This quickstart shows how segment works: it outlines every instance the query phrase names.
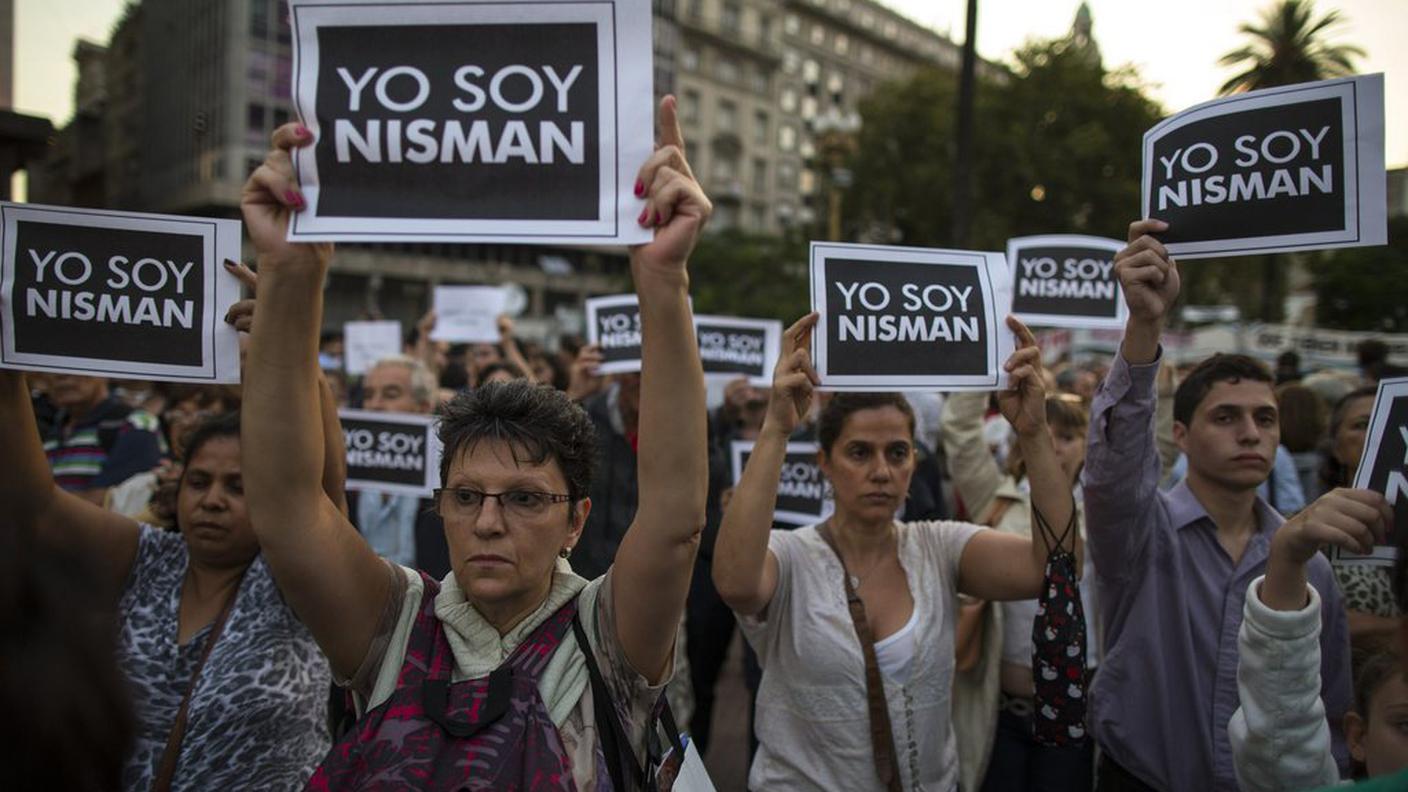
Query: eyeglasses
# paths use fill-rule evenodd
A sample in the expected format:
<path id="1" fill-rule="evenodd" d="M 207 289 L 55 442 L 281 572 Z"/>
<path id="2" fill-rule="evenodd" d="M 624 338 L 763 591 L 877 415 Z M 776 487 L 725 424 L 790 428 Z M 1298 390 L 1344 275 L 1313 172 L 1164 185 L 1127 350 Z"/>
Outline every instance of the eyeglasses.
<path id="1" fill-rule="evenodd" d="M 496 499 L 504 513 L 511 518 L 524 520 L 539 517 L 549 510 L 553 504 L 570 502 L 570 495 L 527 490 L 512 490 L 494 493 L 464 487 L 435 489 L 434 494 L 437 511 L 442 518 L 472 519 L 478 516 L 486 499 Z"/>

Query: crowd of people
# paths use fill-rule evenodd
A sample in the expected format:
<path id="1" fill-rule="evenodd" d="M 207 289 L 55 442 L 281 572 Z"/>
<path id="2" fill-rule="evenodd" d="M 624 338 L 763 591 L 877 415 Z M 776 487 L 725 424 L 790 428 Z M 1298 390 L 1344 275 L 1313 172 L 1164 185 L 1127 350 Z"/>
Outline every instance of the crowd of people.
<path id="1" fill-rule="evenodd" d="M 640 373 L 600 376 L 601 350 L 566 337 L 552 350 L 516 338 L 512 321 L 500 318 L 501 343 L 453 346 L 431 340 L 430 313 L 395 354 L 350 380 L 339 373 L 340 338 L 322 332 L 322 290 L 333 247 L 286 242 L 289 216 L 305 207 L 289 154 L 313 139 L 303 126 L 285 125 L 243 192 L 243 218 L 258 264 L 225 263 L 249 294 L 226 318 L 242 334 L 242 386 L 191 386 L 0 370 L 0 513 L 5 514 L 1 694 L 9 707 L 7 789 L 669 789 L 716 740 L 714 694 L 736 626 L 746 642 L 750 694 L 750 790 L 1298 790 L 1370 778 L 1372 788 L 1408 789 L 1408 570 L 1331 564 L 1322 549 L 1370 552 L 1394 523 L 1384 495 L 1350 486 L 1363 451 L 1376 380 L 1394 373 L 1381 346 L 1365 345 L 1362 372 L 1305 372 L 1288 356 L 1275 368 L 1229 353 L 1179 367 L 1165 358 L 1159 339 L 1181 289 L 1178 266 L 1159 243 L 1160 220 L 1137 220 L 1114 266 L 1131 312 L 1119 349 L 1108 361 L 1046 364 L 1032 331 L 1009 317 L 1017 349 L 1003 365 L 1007 387 L 990 394 L 831 393 L 822 389 L 810 355 L 815 313 L 787 328 L 770 389 L 733 381 L 710 411 L 689 302 L 688 258 L 712 210 L 689 166 L 673 98 L 661 104 L 659 145 L 635 184 L 655 240 L 630 252 L 643 336 Z M 444 453 L 433 497 L 348 490 L 339 407 L 436 416 Z M 817 524 L 794 529 L 774 522 L 780 471 L 792 440 L 812 440 L 834 510 Z M 736 482 L 728 450 L 739 439 L 754 447 Z"/>

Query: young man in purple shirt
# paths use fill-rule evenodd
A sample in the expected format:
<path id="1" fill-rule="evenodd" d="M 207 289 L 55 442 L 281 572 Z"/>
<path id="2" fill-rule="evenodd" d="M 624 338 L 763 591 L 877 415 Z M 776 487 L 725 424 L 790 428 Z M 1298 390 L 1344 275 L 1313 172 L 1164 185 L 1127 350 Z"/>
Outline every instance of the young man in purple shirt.
<path id="1" fill-rule="evenodd" d="M 1248 584 L 1265 570 L 1270 540 L 1284 520 L 1255 492 L 1270 472 L 1280 435 L 1274 381 L 1263 365 L 1239 355 L 1218 355 L 1204 362 L 1181 383 L 1175 397 L 1174 438 L 1188 459 L 1188 478 L 1167 493 L 1159 492 L 1160 464 L 1154 432 L 1155 380 L 1161 359 L 1160 335 L 1179 290 L 1179 269 L 1153 235 L 1168 228 L 1158 220 L 1145 220 L 1130 225 L 1130 245 L 1117 256 L 1115 268 L 1131 311 L 1120 350 L 1092 406 L 1088 453 L 1083 478 L 1089 551 L 1095 563 L 1105 655 L 1091 695 L 1091 729 L 1103 751 L 1098 790 L 1237 790 L 1226 724 L 1237 707 L 1237 639 Z M 1350 659 L 1346 615 L 1328 563 L 1319 556 L 1308 565 L 1309 580 L 1323 600 L 1321 687 L 1341 766 L 1348 760 L 1337 727 L 1351 700 Z"/>

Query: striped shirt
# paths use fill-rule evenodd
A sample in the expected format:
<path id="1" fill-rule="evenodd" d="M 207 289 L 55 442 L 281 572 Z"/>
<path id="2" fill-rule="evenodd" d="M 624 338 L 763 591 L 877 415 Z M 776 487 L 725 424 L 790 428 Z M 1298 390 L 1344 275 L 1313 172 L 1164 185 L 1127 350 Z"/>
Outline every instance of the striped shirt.
<path id="1" fill-rule="evenodd" d="M 161 459 L 161 441 L 156 417 L 142 410 L 134 410 L 114 397 L 110 397 L 68 427 L 68 418 L 62 411 L 56 416 L 53 427 L 44 439 L 44 449 L 56 482 L 63 489 L 73 491 L 114 486 L 134 475 L 154 468 Z"/>

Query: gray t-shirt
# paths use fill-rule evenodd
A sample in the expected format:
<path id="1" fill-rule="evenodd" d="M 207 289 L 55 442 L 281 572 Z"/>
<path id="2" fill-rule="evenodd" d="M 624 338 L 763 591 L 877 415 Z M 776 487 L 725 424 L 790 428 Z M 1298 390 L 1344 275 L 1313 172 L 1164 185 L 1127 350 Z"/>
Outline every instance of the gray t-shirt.
<path id="1" fill-rule="evenodd" d="M 840 562 L 813 525 L 793 531 L 772 531 L 769 547 L 779 562 L 778 586 L 764 614 L 739 620 L 745 636 L 758 655 L 763 672 L 757 700 L 756 727 L 760 745 L 749 776 L 750 790 L 881 790 L 871 747 L 864 662 L 847 604 Z M 948 792 L 957 786 L 958 764 L 950 726 L 958 565 L 966 542 L 984 528 L 969 523 L 943 522 L 897 523 L 899 556 L 914 601 L 916 624 L 914 635 L 915 651 L 907 681 L 883 680 L 903 789 Z"/>
<path id="2" fill-rule="evenodd" d="M 315 641 L 282 598 L 261 555 L 254 560 L 243 578 L 227 623 L 202 672 L 189 707 L 188 720 L 172 790 L 302 788 L 331 745 L 326 716 L 331 672 Z M 181 591 L 189 560 L 183 536 L 142 525 L 135 560 L 122 594 L 119 662 L 130 683 L 139 721 L 136 743 L 124 769 L 122 781 L 124 790 L 149 790 L 181 702 L 210 633 L 208 625 L 183 646 L 177 643 Z"/>

